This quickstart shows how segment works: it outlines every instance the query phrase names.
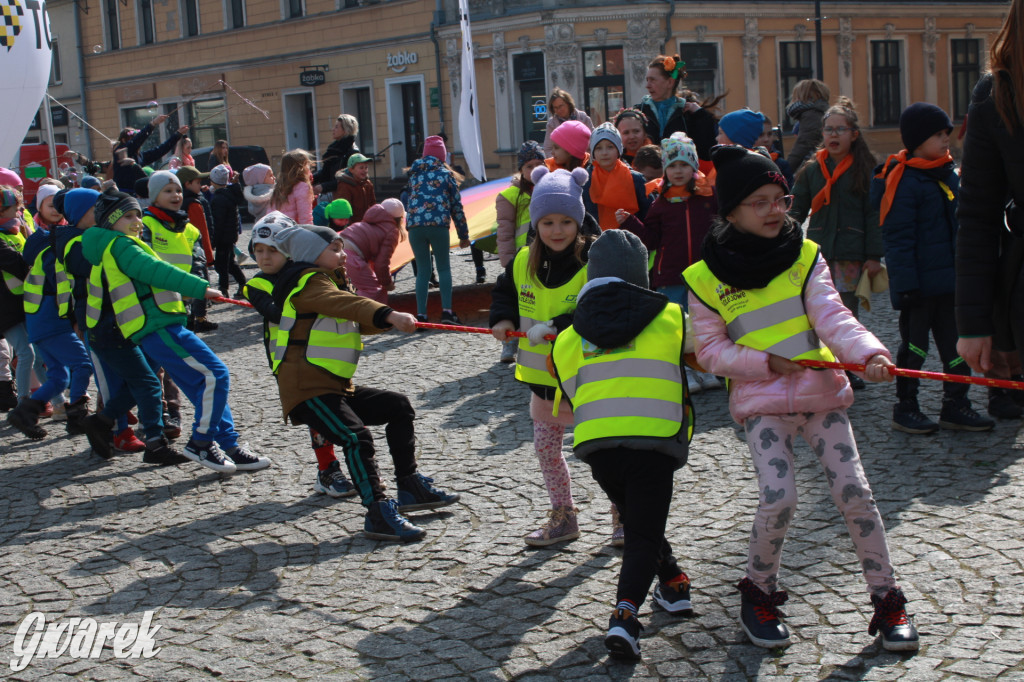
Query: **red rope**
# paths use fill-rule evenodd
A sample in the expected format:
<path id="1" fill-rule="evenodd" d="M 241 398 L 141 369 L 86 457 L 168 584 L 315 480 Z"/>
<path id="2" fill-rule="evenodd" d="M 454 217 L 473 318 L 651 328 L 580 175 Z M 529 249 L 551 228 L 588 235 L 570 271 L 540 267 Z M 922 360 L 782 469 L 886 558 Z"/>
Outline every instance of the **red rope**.
<path id="1" fill-rule="evenodd" d="M 888 370 L 890 375 L 914 378 L 1001 388 L 1015 390 L 1024 390 L 1024 382 L 989 378 L 905 369 L 896 367 L 889 367 Z M 858 372 L 865 372 L 865 365 L 811 360 L 798 360 L 798 364 L 808 367 L 827 368 Z"/>
<path id="2" fill-rule="evenodd" d="M 244 307 L 253 308 L 253 306 L 250 302 L 235 299 L 231 299 L 226 297 L 217 297 L 209 300 L 220 302 L 228 303 Z"/>
<path id="3" fill-rule="evenodd" d="M 450 325 L 435 323 L 416 322 L 418 328 L 474 333 L 486 334 L 490 335 L 493 332 L 488 328 L 454 325 Z M 528 337 L 525 332 L 517 331 L 507 331 L 507 338 L 517 337 L 522 338 Z M 545 335 L 545 340 L 553 341 L 557 336 L 554 335 Z"/>

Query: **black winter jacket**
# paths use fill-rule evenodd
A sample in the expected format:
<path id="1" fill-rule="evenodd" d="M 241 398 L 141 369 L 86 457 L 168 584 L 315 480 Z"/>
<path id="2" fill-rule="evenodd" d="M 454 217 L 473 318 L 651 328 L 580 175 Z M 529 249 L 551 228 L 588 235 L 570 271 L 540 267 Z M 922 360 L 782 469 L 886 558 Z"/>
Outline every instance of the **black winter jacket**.
<path id="1" fill-rule="evenodd" d="M 13 327 L 25 320 L 22 296 L 13 294 L 6 285 L 0 283 L 0 336 Z M 22 255 L 5 240 L 0 240 L 0 270 L 20 280 L 24 281 L 29 271 L 29 267 Z"/>
<path id="2" fill-rule="evenodd" d="M 238 211 L 238 198 L 240 191 L 237 185 L 229 185 L 218 189 L 213 192 L 210 202 L 210 207 L 213 220 L 213 228 L 211 236 L 211 240 L 215 248 L 228 246 L 236 244 L 240 230 L 240 219 Z"/>
<path id="3" fill-rule="evenodd" d="M 997 112 L 992 95 L 993 76 L 989 74 L 981 79 L 975 89 L 969 111 L 961 168 L 959 220 L 956 261 L 956 316 L 958 332 L 961 336 L 975 337 L 996 335 L 996 345 L 1006 350 L 1011 349 L 1005 336 L 1011 331 L 1017 339 L 1024 341 L 1024 263 L 1019 253 L 1022 249 L 1022 239 L 1010 237 L 1005 227 L 1006 203 L 1012 199 L 1018 208 L 1024 206 L 1024 125 L 1008 131 Z M 994 317 L 1006 321 L 1005 326 L 994 322 Z M 1001 259 L 1001 252 L 1009 257 Z"/>
<path id="4" fill-rule="evenodd" d="M 714 115 L 708 110 L 701 108 L 691 113 L 684 113 L 685 101 L 680 99 L 679 105 L 670 116 L 665 128 L 661 131 L 656 111 L 651 102 L 650 97 L 646 96 L 635 108 L 640 110 L 645 115 L 647 122 L 645 129 L 647 136 L 655 144 L 661 145 L 661 139 L 667 139 L 675 132 L 684 132 L 694 140 L 700 160 L 710 160 L 710 149 L 716 145 L 716 132 L 717 122 Z"/>
<path id="5" fill-rule="evenodd" d="M 321 185 L 323 194 L 333 194 L 337 186 L 336 172 L 345 170 L 350 156 L 359 151 L 353 136 L 348 136 L 332 141 L 323 155 L 320 168 L 314 175 L 312 179 L 312 185 Z"/>

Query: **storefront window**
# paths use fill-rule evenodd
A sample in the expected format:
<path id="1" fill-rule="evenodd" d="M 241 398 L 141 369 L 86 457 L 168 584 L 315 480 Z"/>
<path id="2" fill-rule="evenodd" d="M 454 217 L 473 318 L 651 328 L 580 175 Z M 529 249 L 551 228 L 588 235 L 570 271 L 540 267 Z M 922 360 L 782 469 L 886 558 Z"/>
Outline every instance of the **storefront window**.
<path id="1" fill-rule="evenodd" d="M 595 126 L 611 119 L 624 107 L 624 71 L 623 52 L 621 47 L 583 49 L 584 75 L 585 109 Z"/>

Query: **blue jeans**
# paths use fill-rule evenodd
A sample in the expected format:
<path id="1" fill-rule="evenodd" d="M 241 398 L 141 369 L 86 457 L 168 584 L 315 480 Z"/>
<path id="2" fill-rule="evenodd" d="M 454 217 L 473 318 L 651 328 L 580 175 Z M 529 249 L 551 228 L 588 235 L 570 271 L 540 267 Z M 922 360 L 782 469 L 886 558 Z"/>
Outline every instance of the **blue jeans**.
<path id="1" fill-rule="evenodd" d="M 431 251 L 433 253 L 440 289 L 442 308 L 448 310 L 452 309 L 452 279 L 449 259 L 450 233 L 448 226 L 420 226 L 409 229 L 409 240 L 417 265 L 416 282 L 415 289 L 416 293 L 417 313 L 426 316 L 427 310 L 428 288 L 431 271 Z"/>
<path id="2" fill-rule="evenodd" d="M 97 385 L 104 400 L 103 415 L 116 421 L 119 434 L 127 425 L 125 415 L 133 406 L 138 406 L 138 416 L 147 440 L 161 436 L 163 430 L 161 384 L 140 348 L 125 343 L 125 347 L 115 347 L 90 345 L 90 352 L 93 357 Z"/>
<path id="3" fill-rule="evenodd" d="M 35 344 L 37 356 L 41 356 L 46 366 L 46 381 L 31 395 L 32 399 L 47 403 L 70 386 L 70 401 L 74 402 L 87 395 L 87 391 L 93 371 L 90 357 L 82 342 L 74 333 L 70 332 L 59 334 L 43 339 Z"/>
<path id="4" fill-rule="evenodd" d="M 161 329 L 142 338 L 139 345 L 154 366 L 162 367 L 192 403 L 195 411 L 192 436 L 201 441 L 216 441 L 225 451 L 234 448 L 238 443 L 238 435 L 234 428 L 231 412 L 227 404 L 230 380 L 228 368 L 196 335 L 179 324 Z"/>
<path id="5" fill-rule="evenodd" d="M 18 395 L 22 397 L 30 396 L 32 392 L 31 385 L 33 368 L 40 382 L 44 376 L 46 368 L 41 355 L 37 355 L 33 346 L 29 341 L 27 330 L 24 323 L 20 323 L 5 331 L 4 335 L 18 361 L 15 375 Z"/>

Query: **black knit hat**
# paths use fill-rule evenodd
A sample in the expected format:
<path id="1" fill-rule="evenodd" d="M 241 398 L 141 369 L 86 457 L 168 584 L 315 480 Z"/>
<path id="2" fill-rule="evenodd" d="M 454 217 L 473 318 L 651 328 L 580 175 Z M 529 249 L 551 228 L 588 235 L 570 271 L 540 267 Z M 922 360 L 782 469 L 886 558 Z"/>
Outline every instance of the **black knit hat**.
<path id="1" fill-rule="evenodd" d="M 112 229 L 115 223 L 129 211 L 134 210 L 141 213 L 141 208 L 137 200 L 130 195 L 111 188 L 99 195 L 94 210 L 97 227 Z"/>
<path id="2" fill-rule="evenodd" d="M 725 219 L 744 199 L 761 187 L 767 184 L 778 184 L 788 194 L 789 186 L 776 164 L 769 158 L 761 147 L 758 151 L 752 151 L 737 145 L 720 145 L 712 148 L 710 156 L 717 172 L 716 187 L 718 195 L 719 215 Z"/>
<path id="3" fill-rule="evenodd" d="M 949 132 L 953 130 L 954 125 L 944 110 L 934 104 L 918 102 L 907 107 L 900 116 L 900 132 L 903 143 L 908 152 L 912 154 L 916 148 L 933 135 L 943 130 Z"/>

